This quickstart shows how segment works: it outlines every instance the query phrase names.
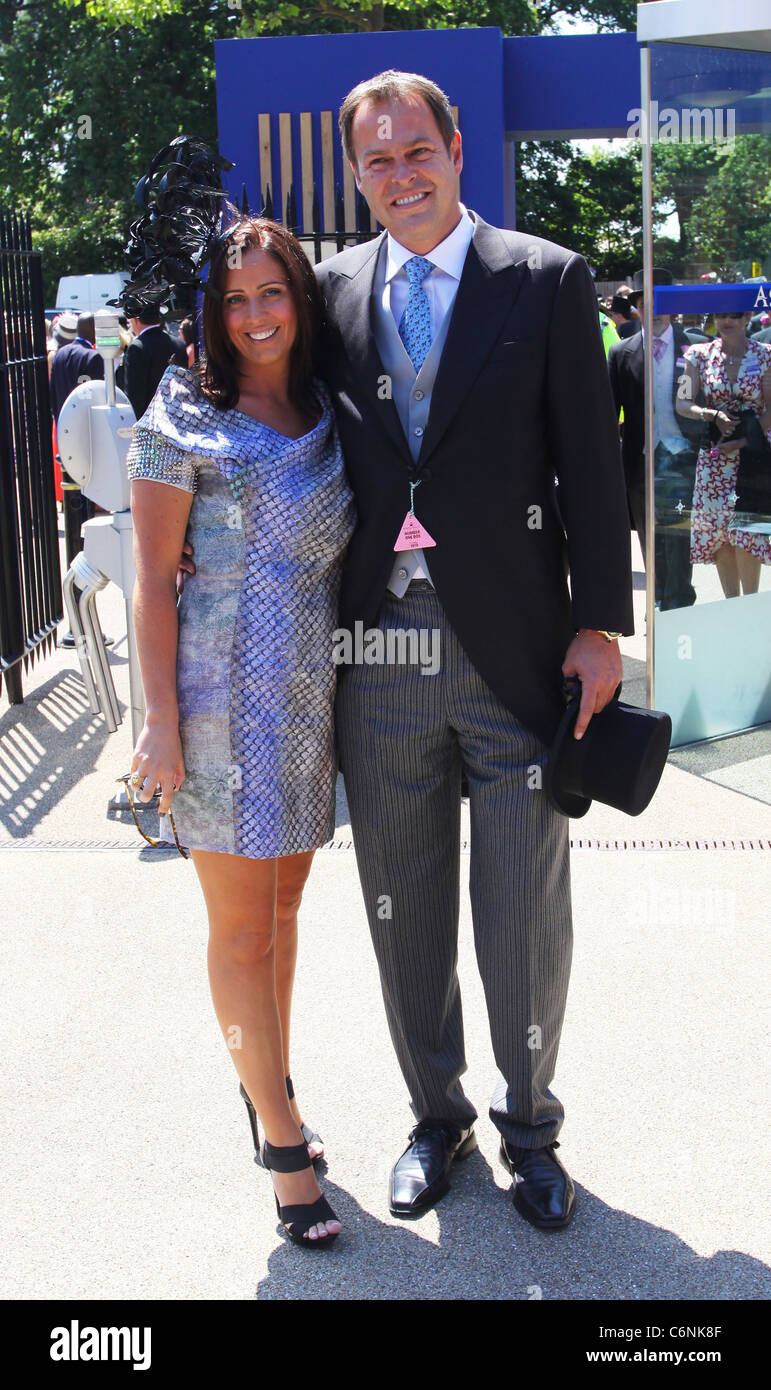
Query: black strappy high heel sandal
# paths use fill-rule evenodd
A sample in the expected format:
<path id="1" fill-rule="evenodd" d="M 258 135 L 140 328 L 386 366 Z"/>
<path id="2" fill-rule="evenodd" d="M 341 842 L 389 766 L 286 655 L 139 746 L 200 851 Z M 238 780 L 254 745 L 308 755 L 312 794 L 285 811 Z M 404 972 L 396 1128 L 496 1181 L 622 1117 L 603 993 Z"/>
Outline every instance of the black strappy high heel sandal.
<path id="1" fill-rule="evenodd" d="M 312 1239 L 305 1234 L 313 1225 L 338 1219 L 326 1198 L 322 1195 L 313 1203 L 281 1206 L 274 1190 L 276 1206 L 280 1221 L 293 1242 L 306 1248 L 323 1248 L 332 1244 L 337 1238 L 337 1232 Z M 267 1169 L 279 1172 L 296 1172 L 312 1166 L 305 1142 L 294 1146 L 273 1146 L 266 1140 L 262 1149 L 262 1162 Z"/>
<path id="2" fill-rule="evenodd" d="M 255 1109 L 242 1083 L 241 1082 L 239 1090 L 246 1106 L 251 1130 L 255 1153 L 255 1162 L 260 1163 L 261 1159 L 259 1137 L 259 1131 L 256 1113 Z"/>
<path id="3" fill-rule="evenodd" d="M 258 1123 L 255 1109 L 242 1083 L 239 1089 L 247 1109 L 255 1152 L 255 1162 L 260 1163 L 261 1157 Z M 300 1127 L 307 1146 L 314 1142 L 323 1144 L 322 1138 L 305 1123 Z M 294 1092 L 291 1077 L 287 1077 L 286 1081 L 288 1096 L 290 1100 L 294 1099 Z M 324 1153 L 317 1155 L 310 1161 L 315 1163 L 321 1161 L 324 1157 Z"/>
<path id="4" fill-rule="evenodd" d="M 300 1127 L 306 1144 L 317 1143 L 323 1145 L 324 1142 L 319 1134 L 308 1125 L 304 1123 Z M 290 1076 L 286 1076 L 286 1082 L 288 1097 L 290 1101 L 294 1099 L 295 1095 L 292 1081 Z M 315 1156 L 312 1161 L 314 1162 L 321 1161 L 324 1157 L 323 1147 L 322 1153 Z"/>

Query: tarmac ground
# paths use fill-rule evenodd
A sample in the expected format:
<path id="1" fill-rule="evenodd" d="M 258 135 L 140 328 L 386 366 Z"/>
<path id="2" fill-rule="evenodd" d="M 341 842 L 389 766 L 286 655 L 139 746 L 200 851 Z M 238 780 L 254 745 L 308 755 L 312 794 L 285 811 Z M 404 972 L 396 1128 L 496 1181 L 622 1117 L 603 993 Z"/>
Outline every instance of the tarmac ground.
<path id="1" fill-rule="evenodd" d="M 130 766 L 131 736 L 128 718 L 112 736 L 88 707 L 75 653 L 59 649 L 26 672 L 23 705 L 0 704 L 0 863 L 3 881 L 3 1112 L 6 1118 L 3 1197 L 3 1288 L 6 1299 L 315 1300 L 761 1300 L 771 1296 L 764 1148 L 767 1110 L 767 1017 L 764 983 L 771 877 L 771 743 L 769 728 L 672 754 L 652 807 L 635 821 L 599 804 L 571 827 L 575 942 L 571 985 L 554 1090 L 566 1107 L 560 1155 L 577 1183 L 577 1215 L 567 1232 L 540 1234 L 516 1214 L 487 1109 L 496 1074 L 474 954 L 467 891 L 469 821 L 464 807 L 459 962 L 467 1042 L 466 1090 L 479 1111 L 479 1150 L 454 1170 L 451 1193 L 420 1220 L 402 1223 L 388 1212 L 388 1177 L 413 1121 L 391 1047 L 359 887 L 342 785 L 335 840 L 317 853 L 300 915 L 301 941 L 294 1011 L 292 1077 L 306 1117 L 325 1137 L 328 1163 L 323 1185 L 345 1228 L 334 1248 L 315 1259 L 290 1244 L 277 1222 L 268 1173 L 254 1164 L 246 1113 L 210 1000 L 206 967 L 206 919 L 194 869 L 173 852 L 143 847 L 130 820 L 109 810 L 116 777 Z M 122 597 L 110 587 L 98 601 L 121 705 L 129 703 Z M 644 653 L 639 636 L 623 642 L 630 692 L 639 684 Z M 643 631 L 638 565 L 636 603 Z"/>

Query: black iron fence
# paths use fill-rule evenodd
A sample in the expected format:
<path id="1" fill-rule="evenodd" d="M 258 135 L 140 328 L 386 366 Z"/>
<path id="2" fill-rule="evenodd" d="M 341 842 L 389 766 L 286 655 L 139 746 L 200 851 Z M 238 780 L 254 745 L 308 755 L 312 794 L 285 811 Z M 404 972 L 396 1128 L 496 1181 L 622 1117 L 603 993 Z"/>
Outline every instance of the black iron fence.
<path id="1" fill-rule="evenodd" d="M 55 493 L 41 261 L 40 253 L 32 250 L 29 216 L 0 212 L 0 675 L 11 703 L 22 702 L 22 671 L 54 645 L 56 628 L 63 615 Z"/>
<path id="2" fill-rule="evenodd" d="M 321 202 L 318 187 L 313 185 L 311 213 L 311 232 L 299 232 L 299 219 L 294 184 L 290 184 L 286 199 L 283 222 L 287 229 L 295 234 L 304 246 L 310 259 L 317 264 L 327 257 L 343 250 L 348 246 L 372 239 L 379 234 L 379 227 L 373 229 L 370 211 L 366 201 L 356 189 L 355 197 L 355 230 L 346 230 L 346 215 L 343 191 L 338 184 L 334 191 L 334 227 L 322 227 Z M 272 219 L 276 217 L 271 189 L 269 183 L 266 188 L 260 215 Z M 242 187 L 241 212 L 246 213 L 250 212 L 245 183 Z"/>

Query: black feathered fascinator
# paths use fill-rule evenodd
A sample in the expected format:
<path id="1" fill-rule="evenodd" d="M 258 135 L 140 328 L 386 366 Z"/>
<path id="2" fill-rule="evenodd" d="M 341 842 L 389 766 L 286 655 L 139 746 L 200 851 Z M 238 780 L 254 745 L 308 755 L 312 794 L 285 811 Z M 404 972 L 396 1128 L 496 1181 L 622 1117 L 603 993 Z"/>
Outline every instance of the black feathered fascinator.
<path id="1" fill-rule="evenodd" d="M 113 307 L 121 306 L 130 317 L 141 316 L 141 310 L 149 306 L 159 307 L 174 300 L 179 290 L 188 300 L 196 288 L 211 294 L 216 292 L 200 277 L 222 234 L 222 206 L 225 195 L 219 175 L 235 166 L 214 152 L 197 136 L 180 135 L 162 148 L 154 157 L 147 172 L 136 185 L 135 200 L 144 213 L 130 228 L 126 252 L 131 277 L 118 298 L 109 302 Z"/>

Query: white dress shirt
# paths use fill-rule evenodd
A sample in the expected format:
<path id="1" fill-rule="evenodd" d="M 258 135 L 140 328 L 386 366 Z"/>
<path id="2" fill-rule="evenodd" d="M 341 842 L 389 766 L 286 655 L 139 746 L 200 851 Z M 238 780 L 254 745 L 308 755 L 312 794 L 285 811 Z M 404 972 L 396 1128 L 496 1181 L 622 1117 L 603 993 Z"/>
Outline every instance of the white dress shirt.
<path id="1" fill-rule="evenodd" d="M 653 361 L 654 382 L 654 447 L 661 441 L 671 454 L 675 454 L 688 448 L 688 442 L 680 431 L 672 403 L 672 385 L 675 362 L 674 332 L 671 323 L 657 339 L 665 344 L 665 350 L 660 359 Z M 643 329 L 643 346 L 645 341 Z"/>
<path id="2" fill-rule="evenodd" d="M 460 203 L 461 216 L 453 231 L 423 258 L 433 263 L 434 268 L 422 283 L 429 304 L 431 336 L 433 341 L 445 318 L 452 310 L 473 232 L 473 224 L 465 207 Z M 392 313 L 398 331 L 407 303 L 409 292 L 409 281 L 403 265 L 416 254 L 402 245 L 389 232 L 387 236 L 387 259 L 382 303 L 385 311 Z M 412 579 L 431 579 L 423 550 L 409 553 L 418 561 Z"/>

